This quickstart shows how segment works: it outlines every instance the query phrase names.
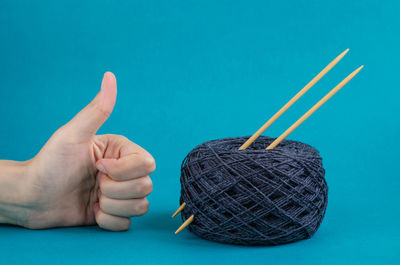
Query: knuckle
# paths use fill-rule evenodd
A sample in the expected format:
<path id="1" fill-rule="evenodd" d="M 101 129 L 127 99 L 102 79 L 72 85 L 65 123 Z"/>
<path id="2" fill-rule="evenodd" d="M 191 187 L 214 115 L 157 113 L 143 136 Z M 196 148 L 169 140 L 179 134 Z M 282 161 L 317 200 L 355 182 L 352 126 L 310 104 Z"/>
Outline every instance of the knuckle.
<path id="1" fill-rule="evenodd" d="M 154 172 L 155 168 L 156 170 L 156 166 L 155 159 L 149 154 L 145 156 L 144 155 L 143 161 L 143 165 L 148 173 L 150 174 L 150 173 Z"/>
<path id="2" fill-rule="evenodd" d="M 126 136 L 122 135 L 118 135 L 118 136 L 120 140 L 125 142 L 130 141 Z"/>
<path id="3" fill-rule="evenodd" d="M 141 195 L 145 196 L 149 195 L 152 191 L 153 189 L 153 185 L 151 179 L 148 177 L 146 177 L 139 183 L 138 192 Z"/>
<path id="4" fill-rule="evenodd" d="M 124 218 L 124 219 L 121 223 L 119 231 L 126 231 L 130 228 L 131 222 L 132 221 L 128 218 Z"/>
<path id="5" fill-rule="evenodd" d="M 110 118 L 108 117 L 111 115 L 111 111 L 110 111 L 106 109 L 101 105 L 95 104 L 94 107 L 95 111 L 96 111 L 101 115 L 102 115 L 104 119 Z"/>
<path id="6" fill-rule="evenodd" d="M 136 211 L 138 215 L 142 215 L 146 213 L 147 213 L 147 212 L 149 208 L 149 203 L 147 199 L 145 198 L 143 199 L 139 202 L 137 203 L 136 207 Z"/>

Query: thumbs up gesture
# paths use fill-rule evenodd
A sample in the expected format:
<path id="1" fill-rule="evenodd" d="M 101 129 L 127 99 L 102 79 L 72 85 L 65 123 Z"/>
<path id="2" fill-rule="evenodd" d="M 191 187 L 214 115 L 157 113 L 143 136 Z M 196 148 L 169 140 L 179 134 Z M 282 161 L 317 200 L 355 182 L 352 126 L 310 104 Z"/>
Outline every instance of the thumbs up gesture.
<path id="1" fill-rule="evenodd" d="M 104 75 L 100 91 L 93 101 L 81 111 L 68 123 L 55 132 L 39 153 L 32 159 L 26 162 L 27 166 L 26 174 L 30 176 L 25 184 L 26 190 L 24 197 L 26 213 L 26 219 L 20 224 L 28 228 L 41 229 L 56 227 L 90 225 L 98 224 L 102 228 L 113 231 L 120 231 L 127 230 L 130 225 L 130 217 L 142 215 L 147 212 L 149 206 L 146 196 L 152 192 L 152 183 L 149 176 L 155 169 L 155 163 L 153 157 L 144 149 L 122 136 L 116 135 L 96 135 L 97 131 L 109 117 L 114 107 L 117 94 L 117 88 L 115 76 L 108 72 Z"/>

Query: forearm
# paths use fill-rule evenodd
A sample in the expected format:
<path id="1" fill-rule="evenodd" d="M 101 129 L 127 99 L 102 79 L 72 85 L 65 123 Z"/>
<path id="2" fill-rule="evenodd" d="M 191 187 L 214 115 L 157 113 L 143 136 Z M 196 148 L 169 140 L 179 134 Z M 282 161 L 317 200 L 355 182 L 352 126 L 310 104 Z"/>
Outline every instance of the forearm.
<path id="1" fill-rule="evenodd" d="M 26 219 L 26 211 L 24 203 L 25 199 L 25 194 L 24 189 L 27 183 L 28 162 L 18 162 L 14 161 L 0 160 L 0 224 L 3 223 L 18 225 L 23 225 Z"/>

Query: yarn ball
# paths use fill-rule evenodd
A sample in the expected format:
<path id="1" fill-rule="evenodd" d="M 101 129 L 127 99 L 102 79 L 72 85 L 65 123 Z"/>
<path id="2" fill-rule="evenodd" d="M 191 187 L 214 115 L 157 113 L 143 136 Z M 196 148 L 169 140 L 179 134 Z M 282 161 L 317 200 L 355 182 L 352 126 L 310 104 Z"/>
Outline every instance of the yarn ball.
<path id="1" fill-rule="evenodd" d="M 182 219 L 186 221 L 192 214 L 195 218 L 188 228 L 193 233 L 205 239 L 225 243 L 245 245 L 276 245 L 289 243 L 309 238 L 316 232 L 324 217 L 327 205 L 327 196 L 328 188 L 324 176 L 325 172 L 319 152 L 309 145 L 295 141 L 285 140 L 272 150 L 265 149 L 275 138 L 261 136 L 245 150 L 237 150 L 249 137 L 227 138 L 205 142 L 192 150 L 183 161 L 181 168 L 181 192 L 180 203 L 187 203 L 182 212 Z"/>

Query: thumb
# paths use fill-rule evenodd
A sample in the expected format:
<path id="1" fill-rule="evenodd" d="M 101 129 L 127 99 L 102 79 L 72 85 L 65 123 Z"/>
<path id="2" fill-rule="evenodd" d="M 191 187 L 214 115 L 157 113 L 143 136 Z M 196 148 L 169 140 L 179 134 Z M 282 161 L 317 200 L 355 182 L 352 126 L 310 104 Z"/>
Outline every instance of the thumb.
<path id="1" fill-rule="evenodd" d="M 87 139 L 94 135 L 97 131 L 108 118 L 110 115 L 114 107 L 116 101 L 117 91 L 116 79 L 113 73 L 107 71 L 104 75 L 101 86 L 101 90 L 89 105 L 88 105 L 82 110 L 65 126 L 67 130 L 74 134 L 82 140 Z"/>

